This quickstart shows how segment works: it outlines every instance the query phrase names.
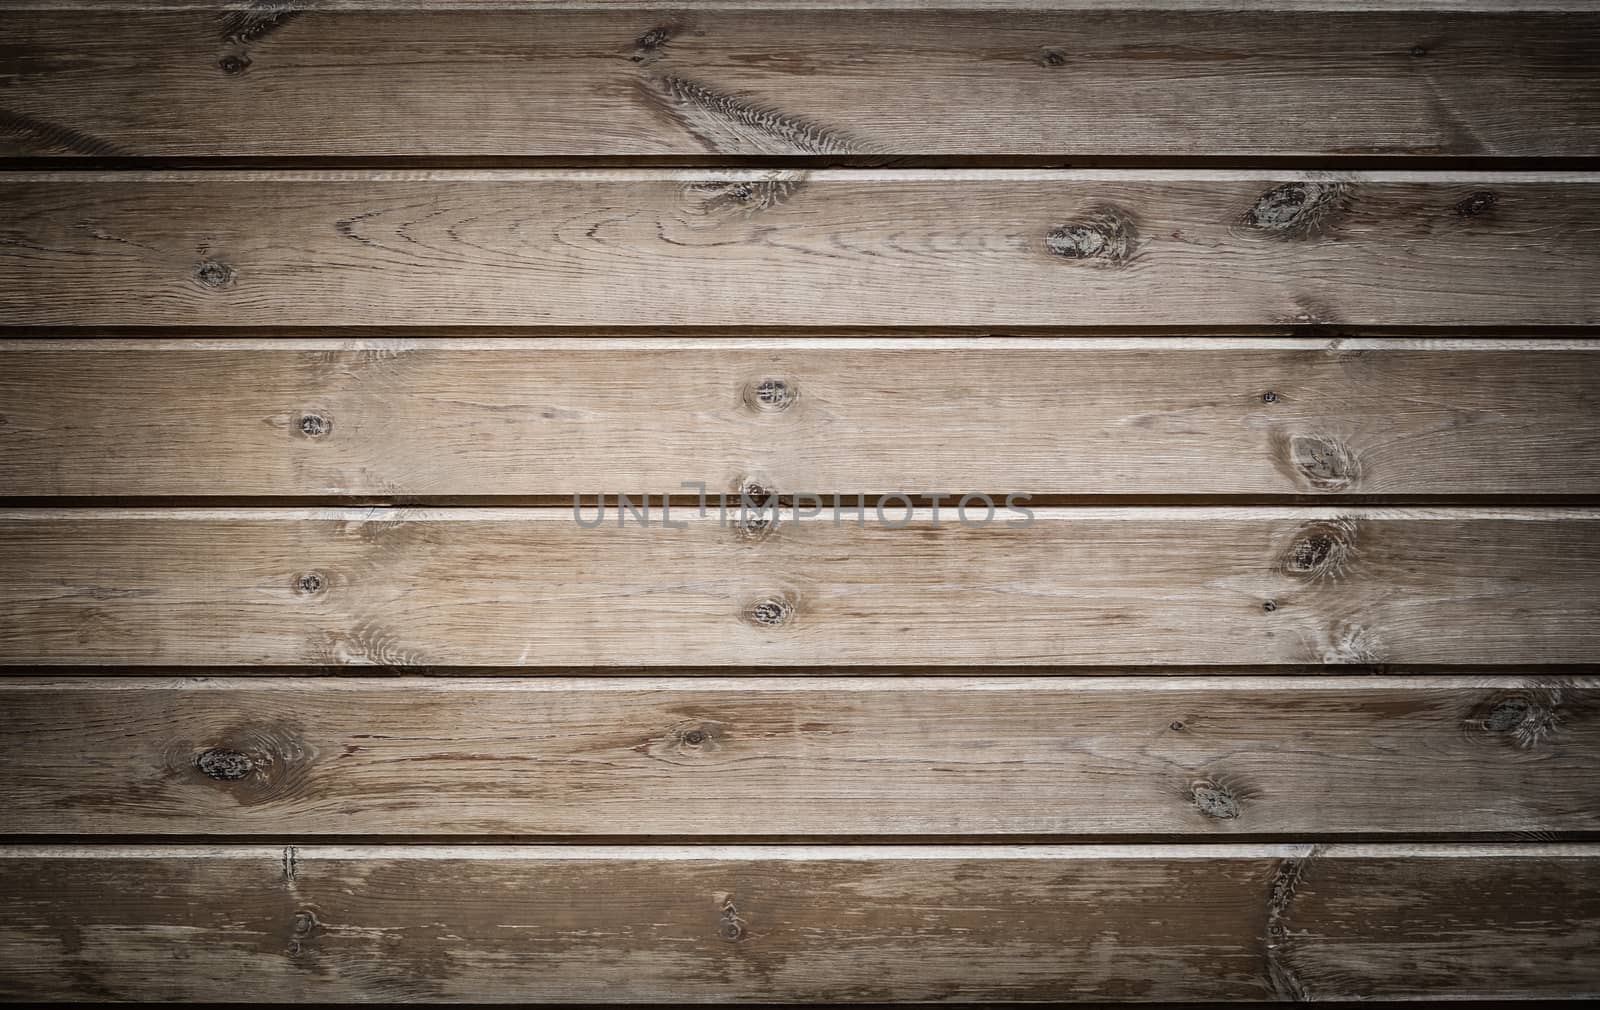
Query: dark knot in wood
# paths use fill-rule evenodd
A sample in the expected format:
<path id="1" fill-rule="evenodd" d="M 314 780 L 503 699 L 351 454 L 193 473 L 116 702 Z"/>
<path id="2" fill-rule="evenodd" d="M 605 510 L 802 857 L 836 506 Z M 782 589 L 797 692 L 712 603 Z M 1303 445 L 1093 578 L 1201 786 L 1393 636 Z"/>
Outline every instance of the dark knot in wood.
<path id="1" fill-rule="evenodd" d="M 1233 792 L 1220 784 L 1208 780 L 1195 783 L 1191 788 L 1191 793 L 1195 806 L 1206 816 L 1219 819 L 1233 819 L 1239 817 L 1240 809 L 1237 798 Z"/>
<path id="2" fill-rule="evenodd" d="M 1045 247 L 1052 255 L 1067 259 L 1114 267 L 1124 266 L 1137 253 L 1138 231 L 1134 216 L 1128 211 L 1112 205 L 1103 205 L 1091 209 L 1083 218 L 1050 229 L 1045 235 Z"/>
<path id="3" fill-rule="evenodd" d="M 250 756 L 238 751 L 222 748 L 211 748 L 198 755 L 195 762 L 197 768 L 202 774 L 219 781 L 237 781 L 247 777 L 254 771 L 255 765 Z"/>
<path id="4" fill-rule="evenodd" d="M 203 286 L 213 289 L 221 289 L 231 286 L 236 281 L 237 273 L 233 267 L 227 264 L 212 260 L 206 260 L 197 265 L 195 272 L 195 277 Z"/>
<path id="5" fill-rule="evenodd" d="M 1481 190 L 1473 193 L 1454 205 L 1455 213 L 1462 218 L 1473 218 L 1485 214 L 1498 203 L 1499 197 L 1497 193 L 1487 190 Z"/>
<path id="6" fill-rule="evenodd" d="M 797 399 L 798 391 L 794 384 L 787 380 L 781 378 L 767 377 L 751 383 L 745 388 L 745 403 L 756 411 L 767 413 L 775 413 L 789 409 Z"/>
<path id="7" fill-rule="evenodd" d="M 325 578 L 319 572 L 308 572 L 301 575 L 296 579 L 295 586 L 297 592 L 303 595 L 312 595 L 321 591 L 325 585 Z"/>
<path id="8" fill-rule="evenodd" d="M 1290 238 L 1307 237 L 1320 231 L 1347 208 L 1351 185 L 1341 182 L 1304 180 L 1282 184 L 1262 194 L 1242 217 L 1243 223 L 1253 231 L 1272 236 Z"/>
<path id="9" fill-rule="evenodd" d="M 1484 721 L 1484 728 L 1491 732 L 1503 733 L 1512 731 L 1522 725 L 1529 717 L 1534 708 L 1531 700 L 1521 697 L 1512 697 L 1499 702 L 1490 711 Z"/>
<path id="10" fill-rule="evenodd" d="M 304 435 L 311 438 L 317 438 L 325 436 L 331 432 L 333 421 L 324 415 L 316 413 L 305 413 L 298 418 L 297 425 L 298 430 Z"/>
<path id="11" fill-rule="evenodd" d="M 749 620 L 758 625 L 768 627 L 777 627 L 787 624 L 793 616 L 793 605 L 785 598 L 777 596 L 762 599 L 751 605 L 746 612 Z"/>

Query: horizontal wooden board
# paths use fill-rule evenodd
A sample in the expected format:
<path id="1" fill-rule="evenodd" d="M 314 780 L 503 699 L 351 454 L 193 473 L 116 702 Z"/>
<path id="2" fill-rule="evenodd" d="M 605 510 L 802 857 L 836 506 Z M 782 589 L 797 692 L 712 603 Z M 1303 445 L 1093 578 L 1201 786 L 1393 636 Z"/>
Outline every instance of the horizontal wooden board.
<path id="1" fill-rule="evenodd" d="M 563 666 L 809 666 L 818 665 L 1588 663 L 1600 648 L 1600 510 L 1325 510 L 1274 508 L 1060 508 L 987 514 L 975 505 L 964 524 L 951 509 L 908 515 L 891 507 L 859 524 L 849 513 L 756 521 L 676 510 L 667 529 L 657 507 L 648 526 L 608 509 L 605 526 L 581 529 L 573 509 L 7 510 L 0 518 L 0 664 Z"/>
<path id="2" fill-rule="evenodd" d="M 1600 155 L 1600 81 L 1591 71 L 1600 23 L 1594 13 L 1367 11 L 984 10 L 900 4 L 897 10 L 729 9 L 723 4 L 674 4 L 671 9 L 541 10 L 464 10 L 452 3 L 429 12 L 223 11 L 8 13 L 0 21 L 8 45 L 0 55 L 0 156 L 511 157 L 962 156 L 1075 158 L 1393 155 L 1539 157 Z"/>
<path id="3" fill-rule="evenodd" d="M 0 772 L 7 833 L 50 835 L 592 836 L 719 837 L 1250 835 L 1600 831 L 1593 786 L 1600 772 L 1600 679 L 1367 677 L 583 679 L 81 678 L 0 678 Z"/>
<path id="4" fill-rule="evenodd" d="M 824 495 L 1025 490 L 1036 495 L 1600 495 L 1600 341 L 1072 338 L 680 340 L 578 339 L 197 340 L 0 340 L 0 496 L 505 496 L 695 494 L 684 482 L 723 491 L 754 475 L 767 488 Z"/>
<path id="5" fill-rule="evenodd" d="M 1600 925 L 1600 846 L 1346 846 L 1081 847 L 554 847 L 0 848 L 0 995 L 13 999 L 257 1000 L 305 1002 L 360 1000 L 615 1002 L 1160 999 L 1575 996 L 1600 991 L 1592 940 Z"/>
<path id="6" fill-rule="evenodd" d="M 290 326 L 509 326 L 625 329 L 779 327 L 1194 327 L 1590 325 L 1600 323 L 1600 175 L 1403 173 L 1333 176 L 1251 172 L 842 170 L 811 171 L 664 171 L 10 173 L 0 180 L 0 313 L 9 325 Z"/>

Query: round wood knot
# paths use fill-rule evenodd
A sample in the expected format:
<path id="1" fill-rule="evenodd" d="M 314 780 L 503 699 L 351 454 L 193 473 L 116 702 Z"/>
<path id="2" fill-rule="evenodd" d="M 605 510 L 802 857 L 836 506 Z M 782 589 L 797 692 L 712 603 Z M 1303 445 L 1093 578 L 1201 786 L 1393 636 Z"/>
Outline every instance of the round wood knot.
<path id="1" fill-rule="evenodd" d="M 255 770 L 255 764 L 251 757 L 241 752 L 223 748 L 212 748 L 203 752 L 196 757 L 195 763 L 198 770 L 207 777 L 220 781 L 236 781 L 246 778 Z"/>
<path id="2" fill-rule="evenodd" d="M 295 581 L 295 589 L 298 594 L 305 595 L 313 595 L 319 593 L 325 588 L 326 580 L 321 573 L 313 571 L 299 575 Z"/>
<path id="3" fill-rule="evenodd" d="M 1359 481 L 1359 468 L 1356 458 L 1342 442 L 1333 438 L 1319 435 L 1295 435 L 1289 441 L 1290 459 L 1295 470 L 1306 483 L 1316 490 L 1329 491 L 1347 490 Z"/>
<path id="4" fill-rule="evenodd" d="M 1532 748 L 1551 735 L 1558 727 L 1562 692 L 1560 688 L 1539 688 L 1524 694 L 1517 694 L 1494 699 L 1479 711 L 1478 723 L 1485 732 L 1503 735 L 1518 748 Z"/>
<path id="5" fill-rule="evenodd" d="M 1278 608 L 1278 604 L 1272 600 L 1263 601 L 1262 608 L 1263 612 L 1268 613 L 1274 613 Z"/>
<path id="6" fill-rule="evenodd" d="M 783 378 L 767 377 L 747 385 L 744 396 L 745 402 L 750 408 L 762 413 L 775 413 L 785 411 L 793 405 L 798 395 L 797 389 L 793 383 Z"/>
<path id="7" fill-rule="evenodd" d="M 313 944 L 322 930 L 322 924 L 313 910 L 306 909 L 295 911 L 288 950 L 291 955 L 300 955 L 307 946 Z"/>
<path id="8" fill-rule="evenodd" d="M 1051 48 L 1044 51 L 1040 59 L 1042 64 L 1049 67 L 1058 67 L 1063 66 L 1068 62 L 1065 54 L 1061 49 Z"/>
<path id="9" fill-rule="evenodd" d="M 1240 810 L 1237 798 L 1233 792 L 1220 784 L 1209 780 L 1194 783 L 1190 790 L 1195 805 L 1204 815 L 1218 819 L 1234 819 L 1239 816 Z"/>
<path id="10" fill-rule="evenodd" d="M 1412 47 L 1409 51 L 1410 56 L 1414 58 L 1421 58 L 1427 56 L 1428 52 L 1427 48 L 1419 44 Z"/>
<path id="11" fill-rule="evenodd" d="M 1274 391 L 1269 390 L 1263 393 L 1261 397 L 1262 402 L 1269 405 L 1278 402 L 1280 396 Z"/>
<path id="12" fill-rule="evenodd" d="M 1497 193 L 1487 190 L 1480 190 L 1471 194 L 1454 205 L 1455 213 L 1462 218 L 1475 218 L 1488 212 L 1498 203 L 1499 197 Z"/>
<path id="13" fill-rule="evenodd" d="M 779 596 L 772 596 L 758 601 L 747 608 L 746 615 L 751 622 L 764 627 L 777 627 L 785 625 L 792 619 L 794 609 L 789 600 Z"/>
<path id="14" fill-rule="evenodd" d="M 230 286 L 236 281 L 237 273 L 233 267 L 227 264 L 212 260 L 206 260 L 197 265 L 194 275 L 201 285 L 211 289 L 222 289 Z"/>
<path id="15" fill-rule="evenodd" d="M 309 438 L 321 438 L 327 436 L 331 432 L 333 425 L 331 419 L 320 413 L 307 412 L 302 414 L 297 418 L 296 427 L 301 434 Z"/>
<path id="16" fill-rule="evenodd" d="M 1341 576 L 1352 560 L 1356 550 L 1356 526 L 1353 520 L 1336 519 L 1311 523 L 1301 529 L 1282 556 L 1279 567 L 1286 574 L 1316 579 Z"/>
<path id="17" fill-rule="evenodd" d="M 1512 731 L 1524 723 L 1528 718 L 1534 707 L 1530 700 L 1520 697 L 1513 697 L 1501 701 L 1492 708 L 1484 720 L 1484 728 L 1491 732 L 1503 733 Z"/>
<path id="18" fill-rule="evenodd" d="M 758 542 L 764 540 L 772 534 L 776 525 L 767 511 L 742 511 L 732 523 L 740 540 L 748 542 Z"/>
<path id="19" fill-rule="evenodd" d="M 672 37 L 672 31 L 670 27 L 663 26 L 652 29 L 644 33 L 636 39 L 634 53 L 628 58 L 633 62 L 640 63 L 653 61 L 655 57 L 659 56 L 662 49 Z"/>
<path id="20" fill-rule="evenodd" d="M 236 55 L 227 55 L 220 60 L 218 66 L 225 75 L 232 76 L 238 76 L 246 70 L 250 63 L 248 57 Z"/>
<path id="21" fill-rule="evenodd" d="M 744 935 L 744 925 L 732 898 L 728 896 L 722 900 L 720 911 L 720 921 L 718 927 L 718 935 L 723 939 L 731 942 L 740 940 Z"/>
<path id="22" fill-rule="evenodd" d="M 739 482 L 737 493 L 739 498 L 737 504 L 746 509 L 755 509 L 767 506 L 776 493 L 773 489 L 756 479 L 747 477 Z"/>
<path id="23" fill-rule="evenodd" d="M 1291 238 L 1305 237 L 1317 233 L 1348 207 L 1351 185 L 1340 182 L 1303 180 L 1283 184 L 1264 192 L 1242 216 L 1243 224 L 1256 232 L 1271 236 Z"/>
<path id="24" fill-rule="evenodd" d="M 1111 205 L 1102 205 L 1091 209 L 1083 218 L 1050 229 L 1045 235 L 1045 245 L 1048 252 L 1057 257 L 1104 266 L 1121 267 L 1133 258 L 1138 249 L 1138 232 L 1136 220 L 1130 211 Z"/>

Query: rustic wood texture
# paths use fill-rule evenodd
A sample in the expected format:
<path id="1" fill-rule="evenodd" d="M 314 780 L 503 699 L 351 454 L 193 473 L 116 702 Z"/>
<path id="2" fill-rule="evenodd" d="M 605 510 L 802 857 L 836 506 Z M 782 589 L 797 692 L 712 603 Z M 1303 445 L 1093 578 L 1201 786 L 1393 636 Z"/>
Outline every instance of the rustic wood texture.
<path id="1" fill-rule="evenodd" d="M 15 999 L 293 1000 L 417 1000 L 618 1002 L 1169 999 L 1569 996 L 1600 991 L 1600 966 L 1591 944 L 1600 923 L 1600 849 L 1595 846 L 1232 846 L 675 848 L 589 847 L 3 848 L 0 878 L 10 899 L 0 911 L 0 994 Z"/>
<path id="2" fill-rule="evenodd" d="M 770 327 L 1197 327 L 1586 325 L 1600 323 L 1600 175 L 1406 173 L 1350 175 L 1218 172 L 846 170 L 808 172 L 667 170 L 440 172 L 13 173 L 0 178 L 0 310 L 10 325 L 307 326 L 483 325 L 625 329 Z"/>
<path id="3" fill-rule="evenodd" d="M 0 515 L 0 664 L 585 666 L 895 664 L 1174 664 L 1587 663 L 1600 647 L 1600 512 L 1584 510 L 1141 508 L 1035 510 L 1033 523 L 1001 508 L 988 526 L 962 525 L 951 508 L 908 516 L 891 506 L 858 527 L 849 513 L 757 523 L 674 511 L 680 529 L 638 523 L 580 528 L 571 509 L 10 510 Z"/>
<path id="4" fill-rule="evenodd" d="M 605 836 L 700 837 L 1000 836 L 1454 834 L 1600 830 L 1593 785 L 1600 773 L 1600 679 L 1372 677 L 568 679 L 122 678 L 0 679 L 0 780 L 5 782 L 7 832 L 38 835 Z"/>
<path id="5" fill-rule="evenodd" d="M 719 340 L 699 339 L 93 340 L 0 340 L 0 496 L 530 496 L 696 494 L 684 481 L 724 490 L 755 474 L 766 488 L 822 494 L 1026 489 L 1036 495 L 1600 495 L 1600 341 L 1065 338 Z"/>
<path id="6" fill-rule="evenodd" d="M 1319 10 L 994 12 L 981 10 L 740 10 L 687 2 L 666 10 L 465 10 L 445 4 L 430 12 L 219 11 L 10 13 L 0 19 L 7 46 L 0 54 L 0 155 L 214 157 L 665 157 L 706 160 L 729 156 L 1233 157 L 1361 155 L 1555 157 L 1600 155 L 1600 79 L 1591 71 L 1600 25 L 1595 14 Z"/>

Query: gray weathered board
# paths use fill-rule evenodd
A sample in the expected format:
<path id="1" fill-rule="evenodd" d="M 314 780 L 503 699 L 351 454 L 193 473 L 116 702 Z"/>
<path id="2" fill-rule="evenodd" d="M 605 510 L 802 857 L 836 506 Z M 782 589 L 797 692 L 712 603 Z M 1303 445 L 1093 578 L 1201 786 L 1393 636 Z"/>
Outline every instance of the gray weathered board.
<path id="1" fill-rule="evenodd" d="M 1590 663 L 1600 645 L 1600 511 L 1585 509 L 1044 508 L 986 513 L 896 509 L 859 518 L 825 509 L 819 515 L 662 512 L 656 506 L 649 525 L 613 507 L 595 529 L 595 508 L 94 509 L 0 510 L 0 664 L 510 666 L 1109 665 Z"/>
<path id="2" fill-rule="evenodd" d="M 1538 497 L 1600 495 L 1600 343 L 1571 339 L 1027 338 L 580 338 L 200 339 L 165 336 L 154 339 L 0 340 L 0 495 L 77 497 L 504 496 L 569 500 L 573 495 L 716 494 L 753 482 L 781 492 L 831 494 L 1022 492 L 1037 496 L 1330 495 Z"/>
<path id="3" fill-rule="evenodd" d="M 1600 846 L 1527 843 L 1513 846 L 964 846 L 454 847 L 0 847 L 0 994 L 13 999 L 235 1000 L 253 992 L 306 1003 L 360 1000 L 779 1002 L 843 1001 L 1232 1000 L 1455 996 L 1571 996 L 1600 993 L 1600 964 L 1592 944 L 1600 925 Z"/>
<path id="4" fill-rule="evenodd" d="M 1457 834 L 1600 830 L 1600 679 L 1563 676 L 1338 677 L 822 677 L 398 678 L 85 677 L 0 679 L 0 765 L 9 831 L 36 835 L 472 837 L 476 836 L 637 836 L 714 841 L 731 837 L 1128 836 Z"/>
<path id="5" fill-rule="evenodd" d="M 13 0 L 0 23 L 0 999 L 298 1002 L 937 1002 L 1600 997 L 1600 73 L 1600 4 L 1591 0 L 294 0 Z M 881 517 L 695 515 L 695 486 L 716 494 L 893 496 Z M 651 525 L 581 527 L 571 497 L 649 494 Z M 1003 506 L 984 528 L 962 525 L 955 499 L 970 491 Z"/>
<path id="6" fill-rule="evenodd" d="M 994 332 L 1048 328 L 1202 328 L 1568 326 L 1600 324 L 1600 175 L 1589 173 L 830 169 L 814 170 L 527 169 L 523 170 L 16 172 L 0 175 L 0 313 L 11 325 L 201 327 L 463 326 L 617 329 L 965 328 Z"/>
<path id="7" fill-rule="evenodd" d="M 0 153 L 14 156 L 715 158 L 728 156 L 1082 158 L 1427 156 L 1594 156 L 1600 153 L 1600 82 L 1592 72 L 1600 25 L 1596 13 L 1420 10 L 1415 3 L 1362 12 L 1347 4 L 1226 4 L 1243 10 L 1177 10 L 1170 4 L 1029 4 L 997 17 L 986 3 L 879 3 L 876 9 L 834 10 L 839 4 L 733 4 L 684 0 L 655 8 L 550 3 L 467 11 L 458 3 L 411 4 L 405 12 L 234 10 L 96 13 L 89 30 L 80 11 L 10 13 L 1 17 Z"/>

